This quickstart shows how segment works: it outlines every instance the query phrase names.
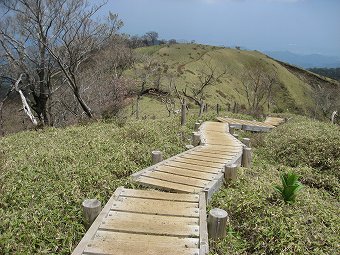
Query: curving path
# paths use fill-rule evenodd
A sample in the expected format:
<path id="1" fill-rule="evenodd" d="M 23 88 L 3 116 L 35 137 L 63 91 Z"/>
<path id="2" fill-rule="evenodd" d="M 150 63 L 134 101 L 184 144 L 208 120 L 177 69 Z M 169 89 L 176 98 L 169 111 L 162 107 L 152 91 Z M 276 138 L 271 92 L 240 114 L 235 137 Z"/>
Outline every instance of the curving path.
<path id="1" fill-rule="evenodd" d="M 206 217 L 206 202 L 223 183 L 225 166 L 232 164 L 240 165 L 242 156 L 243 144 L 229 133 L 228 124 L 217 122 L 204 122 L 199 130 L 201 137 L 201 145 L 170 158 L 132 175 L 132 177 L 137 183 L 162 190 L 176 192 L 172 193 L 152 190 L 140 190 L 126 189 L 122 187 L 118 188 L 103 209 L 72 254 L 77 255 L 83 254 L 102 255 L 177 255 L 208 255 L 208 237 Z"/>

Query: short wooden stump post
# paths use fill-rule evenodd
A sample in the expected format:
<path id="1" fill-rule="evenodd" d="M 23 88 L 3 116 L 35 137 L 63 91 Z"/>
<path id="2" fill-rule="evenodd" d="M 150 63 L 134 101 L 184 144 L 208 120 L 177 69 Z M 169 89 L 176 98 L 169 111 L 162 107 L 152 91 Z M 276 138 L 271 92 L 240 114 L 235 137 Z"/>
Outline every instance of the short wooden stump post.
<path id="1" fill-rule="evenodd" d="M 160 151 L 152 151 L 152 163 L 153 165 L 158 163 L 162 161 L 163 161 L 163 159 L 162 152 Z"/>
<path id="2" fill-rule="evenodd" d="M 196 122 L 194 126 L 194 131 L 198 131 L 199 128 L 201 124 L 202 123 Z"/>
<path id="3" fill-rule="evenodd" d="M 208 234 L 211 239 L 215 240 L 226 237 L 226 226 L 229 218 L 227 212 L 223 210 L 218 208 L 215 208 L 210 210 L 208 217 Z"/>
<path id="4" fill-rule="evenodd" d="M 250 143 L 250 139 L 248 138 L 244 138 L 243 137 L 242 142 L 246 147 L 250 148 L 251 147 Z"/>
<path id="5" fill-rule="evenodd" d="M 186 103 L 184 99 L 181 106 L 181 126 L 184 126 L 186 123 Z"/>
<path id="6" fill-rule="evenodd" d="M 225 169 L 224 176 L 226 182 L 235 181 L 237 178 L 237 172 L 238 166 L 236 164 L 233 164 L 229 165 L 225 165 Z"/>
<path id="7" fill-rule="evenodd" d="M 230 125 L 229 126 L 229 132 L 232 136 L 234 134 L 234 130 L 235 130 L 234 126 Z"/>
<path id="8" fill-rule="evenodd" d="M 193 132 L 192 135 L 192 145 L 194 146 L 198 146 L 200 143 L 200 134 L 197 132 Z"/>
<path id="9" fill-rule="evenodd" d="M 186 147 L 185 148 L 188 150 L 193 149 L 195 147 L 193 145 L 189 144 L 184 146 Z"/>
<path id="10" fill-rule="evenodd" d="M 87 199 L 83 201 L 82 206 L 83 210 L 84 222 L 86 229 L 89 229 L 92 224 L 97 217 L 101 211 L 101 203 L 99 200 L 95 199 Z"/>
<path id="11" fill-rule="evenodd" d="M 249 168 L 251 167 L 252 163 L 252 159 L 251 148 L 245 147 L 243 149 L 242 160 L 242 164 L 241 162 L 242 167 Z"/>

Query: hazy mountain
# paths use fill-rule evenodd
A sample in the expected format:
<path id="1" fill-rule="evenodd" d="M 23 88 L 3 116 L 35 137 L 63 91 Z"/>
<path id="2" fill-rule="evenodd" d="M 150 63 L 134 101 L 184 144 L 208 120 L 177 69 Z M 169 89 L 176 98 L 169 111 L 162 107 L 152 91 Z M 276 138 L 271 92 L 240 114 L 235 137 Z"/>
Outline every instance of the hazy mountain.
<path id="1" fill-rule="evenodd" d="M 333 68 L 340 67 L 340 57 L 330 56 L 326 56 L 318 54 L 304 55 L 302 55 L 294 53 L 287 51 L 265 51 L 264 53 L 275 59 L 305 68 L 314 68 L 318 67 Z"/>

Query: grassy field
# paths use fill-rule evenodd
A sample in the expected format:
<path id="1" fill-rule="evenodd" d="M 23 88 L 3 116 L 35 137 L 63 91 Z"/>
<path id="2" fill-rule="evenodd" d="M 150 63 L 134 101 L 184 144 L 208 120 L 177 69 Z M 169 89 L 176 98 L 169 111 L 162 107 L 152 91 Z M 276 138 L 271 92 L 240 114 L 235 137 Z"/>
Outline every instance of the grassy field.
<path id="1" fill-rule="evenodd" d="M 179 127 L 179 116 L 157 120 L 96 122 L 88 125 L 70 127 L 63 129 L 46 129 L 42 131 L 23 132 L 0 139 L 0 254 L 69 254 L 85 233 L 82 221 L 81 202 L 86 198 L 97 198 L 104 204 L 118 186 L 137 187 L 129 181 L 128 175 L 151 165 L 150 151 L 160 148 L 166 158 L 176 154 L 184 150 L 184 145 L 188 143 L 196 117 L 190 115 L 187 127 Z M 211 245 L 211 254 L 335 254 L 339 247 L 339 184 L 338 180 L 339 164 L 339 129 L 330 125 L 295 116 L 291 121 L 268 135 L 255 135 L 240 132 L 241 136 L 251 136 L 255 152 L 253 169 L 240 169 L 240 178 L 233 184 L 225 187 L 215 195 L 209 208 L 216 206 L 226 209 L 230 216 L 227 239 Z M 297 198 L 295 205 L 285 205 L 274 192 L 273 185 L 279 183 L 279 172 L 292 170 L 301 175 L 301 181 L 305 186 Z M 298 161 L 290 161 L 290 154 L 306 155 L 306 149 L 315 150 L 314 144 L 321 149 Z M 318 141 L 318 136 L 311 136 L 309 134 L 322 134 L 321 139 L 328 141 L 323 148 Z M 203 120 L 214 119 L 214 114 L 204 115 Z M 328 159 L 320 164 L 314 165 L 317 158 Z M 250 116 L 227 114 L 232 117 L 253 118 Z M 282 144 L 289 144 L 292 150 L 286 152 Z M 271 155 L 280 155 L 279 159 Z"/>

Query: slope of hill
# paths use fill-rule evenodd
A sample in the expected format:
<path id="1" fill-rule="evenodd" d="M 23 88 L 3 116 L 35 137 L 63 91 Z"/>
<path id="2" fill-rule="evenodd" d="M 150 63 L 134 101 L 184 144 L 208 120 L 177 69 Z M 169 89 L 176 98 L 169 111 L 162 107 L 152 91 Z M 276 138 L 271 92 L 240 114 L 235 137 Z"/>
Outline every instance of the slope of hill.
<path id="1" fill-rule="evenodd" d="M 205 71 L 207 74 L 207 64 L 218 72 L 227 71 L 225 75 L 218 80 L 214 85 L 205 87 L 205 92 L 204 99 L 208 105 L 212 106 L 218 104 L 225 108 L 237 102 L 243 109 L 248 108 L 247 100 L 244 89 L 241 82 L 242 76 L 250 67 L 252 68 L 260 63 L 269 71 L 274 71 L 277 75 L 277 82 L 274 86 L 273 98 L 265 106 L 263 110 L 266 112 L 291 112 L 310 115 L 322 114 L 322 110 L 317 107 L 317 95 L 319 91 L 315 89 L 314 77 L 318 80 L 318 86 L 325 87 L 329 86 L 339 88 L 339 84 L 331 80 L 328 80 L 301 69 L 288 68 L 288 66 L 269 57 L 257 51 L 242 51 L 233 49 L 203 45 L 191 44 L 176 44 L 174 45 L 156 46 L 137 49 L 137 53 L 145 54 L 157 59 L 161 63 L 166 66 L 166 73 L 174 76 L 179 92 L 199 85 L 199 78 Z M 143 113 L 146 116 L 159 114 L 159 109 L 166 106 L 157 101 L 151 102 L 148 98 L 148 104 L 152 104 L 148 111 L 146 108 Z M 163 91 L 168 91 L 168 79 L 163 79 L 160 86 Z M 149 81 L 148 87 L 154 87 L 153 83 Z M 335 97 L 330 101 L 338 101 Z M 189 103 L 193 105 L 193 100 Z"/>

